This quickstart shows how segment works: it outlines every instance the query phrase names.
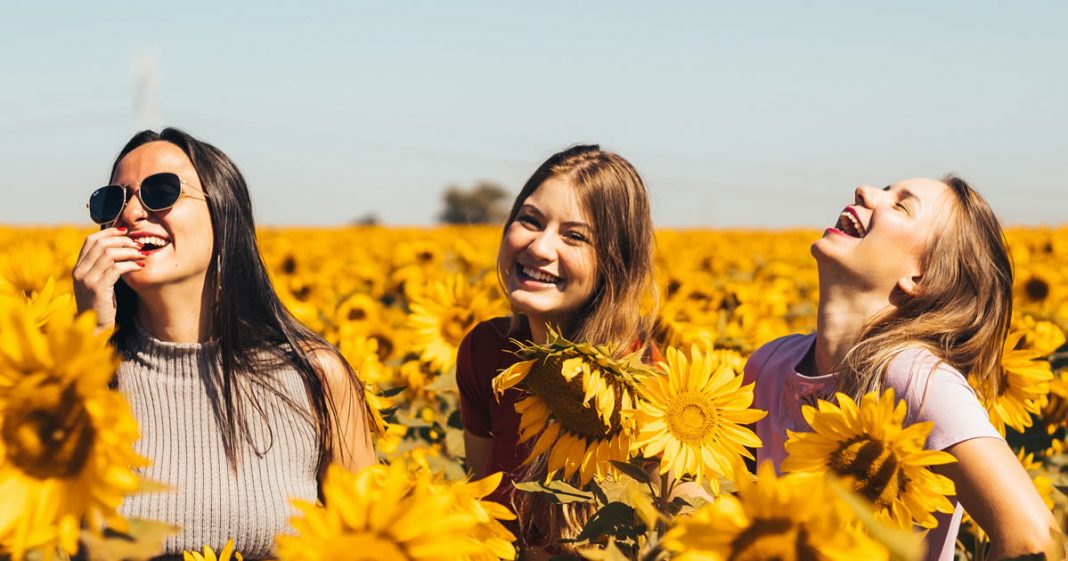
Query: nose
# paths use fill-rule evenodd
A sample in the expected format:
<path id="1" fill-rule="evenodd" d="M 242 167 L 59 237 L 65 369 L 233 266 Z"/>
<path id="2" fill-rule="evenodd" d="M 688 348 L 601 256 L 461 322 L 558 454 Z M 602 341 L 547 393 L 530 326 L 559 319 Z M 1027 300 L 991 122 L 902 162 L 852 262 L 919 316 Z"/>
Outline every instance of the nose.
<path id="1" fill-rule="evenodd" d="M 861 185 L 856 188 L 855 195 L 855 204 L 869 208 L 874 208 L 874 206 L 877 202 L 879 194 L 883 191 L 868 185 Z"/>
<path id="2" fill-rule="evenodd" d="M 526 252 L 536 259 L 542 261 L 551 261 L 555 259 L 556 251 L 554 240 L 555 235 L 548 229 L 544 229 L 527 245 Z"/>
<path id="3" fill-rule="evenodd" d="M 128 199 L 115 225 L 123 225 L 130 226 L 143 219 L 148 216 L 148 212 L 142 204 L 139 197 L 130 189 Z"/>

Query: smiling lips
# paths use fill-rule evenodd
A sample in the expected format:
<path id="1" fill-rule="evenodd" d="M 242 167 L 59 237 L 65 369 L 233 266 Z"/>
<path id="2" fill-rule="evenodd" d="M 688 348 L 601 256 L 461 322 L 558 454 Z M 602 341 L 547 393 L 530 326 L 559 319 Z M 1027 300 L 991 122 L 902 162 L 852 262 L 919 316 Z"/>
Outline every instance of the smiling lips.
<path id="1" fill-rule="evenodd" d="M 518 271 L 520 274 L 521 279 L 527 279 L 548 284 L 559 284 L 563 279 L 537 269 L 521 265 L 520 264 Z"/>
<path id="2" fill-rule="evenodd" d="M 867 234 L 867 230 L 854 209 L 848 207 L 840 214 L 836 225 L 836 229 L 849 236 L 859 238 L 863 238 Z"/>
<path id="3" fill-rule="evenodd" d="M 142 244 L 142 251 L 147 252 L 151 252 L 170 245 L 170 240 L 157 236 L 145 234 L 135 234 L 130 235 L 129 237 L 136 242 Z"/>

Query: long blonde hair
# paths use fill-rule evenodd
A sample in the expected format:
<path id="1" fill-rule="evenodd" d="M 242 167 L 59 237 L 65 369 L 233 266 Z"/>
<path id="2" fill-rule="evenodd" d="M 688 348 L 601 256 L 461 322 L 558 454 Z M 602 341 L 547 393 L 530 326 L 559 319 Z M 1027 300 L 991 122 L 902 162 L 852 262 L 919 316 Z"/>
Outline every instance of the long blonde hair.
<path id="1" fill-rule="evenodd" d="M 882 391 L 884 374 L 894 358 L 906 348 L 925 348 L 946 363 L 978 382 L 985 398 L 996 396 L 1000 389 L 1002 347 L 1008 332 L 1012 311 L 1013 266 L 1002 228 L 988 203 L 963 179 L 950 174 L 942 179 L 954 196 L 954 203 L 949 224 L 930 242 L 923 260 L 924 271 L 918 294 L 908 299 L 895 308 L 869 321 L 844 359 L 837 390 L 858 399 L 870 391 Z"/>
<path id="2" fill-rule="evenodd" d="M 573 325 L 561 327 L 568 339 L 608 345 L 617 349 L 616 356 L 637 350 L 632 345 L 637 342 L 643 351 L 649 341 L 657 299 L 654 281 L 654 233 L 646 189 L 638 172 L 626 159 L 614 153 L 601 150 L 598 145 L 576 145 L 553 155 L 541 165 L 527 181 L 516 198 L 503 229 L 505 235 L 528 197 L 550 178 L 565 178 L 573 188 L 591 221 L 598 282 L 589 301 L 579 312 Z M 513 313 L 513 332 L 523 318 L 521 314 Z M 508 271 L 498 270 L 498 278 L 505 278 Z"/>

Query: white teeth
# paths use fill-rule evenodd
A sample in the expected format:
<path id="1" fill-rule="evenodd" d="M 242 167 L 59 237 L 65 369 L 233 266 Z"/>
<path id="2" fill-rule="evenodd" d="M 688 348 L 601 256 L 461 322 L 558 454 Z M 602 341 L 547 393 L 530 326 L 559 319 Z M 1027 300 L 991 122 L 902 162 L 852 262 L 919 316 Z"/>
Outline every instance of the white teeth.
<path id="1" fill-rule="evenodd" d="M 847 210 L 841 213 L 840 218 L 844 218 L 847 220 L 839 220 L 843 227 L 848 227 L 849 233 L 855 237 L 864 237 L 866 234 L 866 230 L 863 224 L 850 212 Z"/>
<path id="2" fill-rule="evenodd" d="M 559 278 L 549 274 L 528 267 L 522 266 L 522 270 L 525 275 L 533 279 L 541 282 L 552 283 L 558 282 Z"/>
<path id="3" fill-rule="evenodd" d="M 169 245 L 169 241 L 162 238 L 157 237 L 153 236 L 141 236 L 134 240 L 143 245 L 150 244 L 159 247 Z"/>

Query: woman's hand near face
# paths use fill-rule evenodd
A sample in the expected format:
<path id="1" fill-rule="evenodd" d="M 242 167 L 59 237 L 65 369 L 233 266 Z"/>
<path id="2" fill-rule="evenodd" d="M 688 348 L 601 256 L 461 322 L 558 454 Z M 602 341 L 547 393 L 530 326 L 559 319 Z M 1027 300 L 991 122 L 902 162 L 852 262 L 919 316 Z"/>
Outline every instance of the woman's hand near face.
<path id="1" fill-rule="evenodd" d="M 82 247 L 73 271 L 74 291 L 78 314 L 90 310 L 96 313 L 98 328 L 106 328 L 114 324 L 116 312 L 116 304 L 114 288 L 120 277 L 126 273 L 139 270 L 144 266 L 142 260 L 146 257 L 142 253 L 140 244 L 126 236 L 126 228 L 106 228 L 88 236 Z"/>

